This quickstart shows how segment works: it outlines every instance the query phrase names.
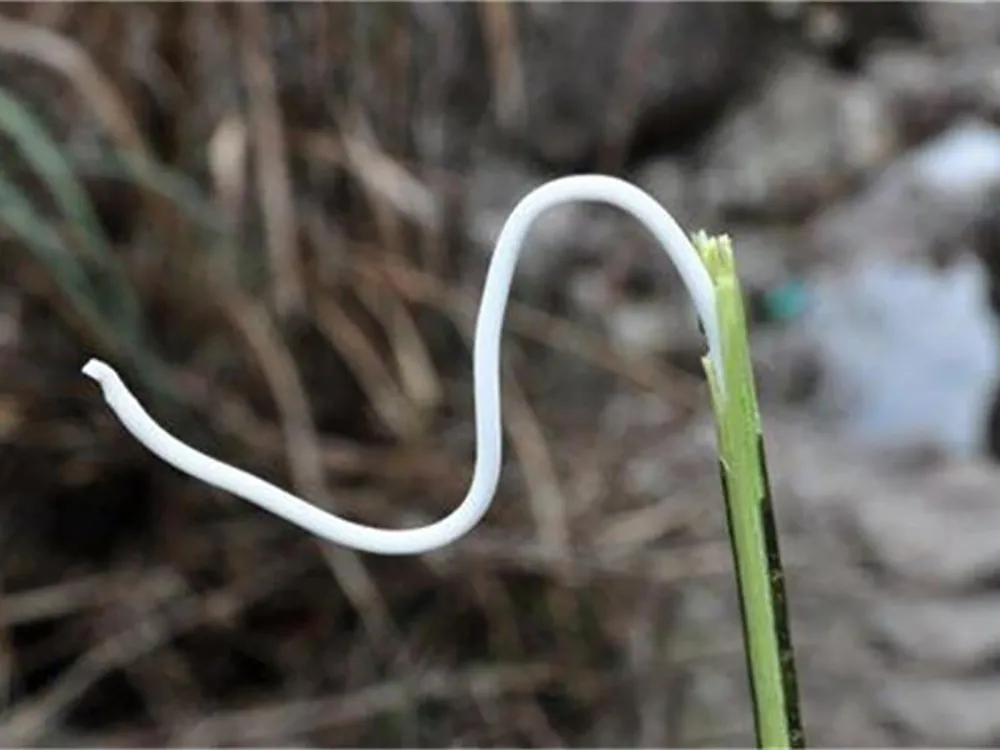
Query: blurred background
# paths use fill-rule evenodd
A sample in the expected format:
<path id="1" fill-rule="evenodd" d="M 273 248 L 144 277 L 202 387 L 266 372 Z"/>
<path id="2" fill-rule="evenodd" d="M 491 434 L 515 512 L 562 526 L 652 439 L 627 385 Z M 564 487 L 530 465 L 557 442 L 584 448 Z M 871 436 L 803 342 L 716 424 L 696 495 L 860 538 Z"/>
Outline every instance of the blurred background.
<path id="1" fill-rule="evenodd" d="M 633 220 L 606 206 L 562 206 L 539 220 L 519 268 L 504 338 L 506 467 L 496 504 L 476 531 L 445 550 L 419 557 L 379 558 L 324 545 L 296 528 L 166 468 L 125 433 L 79 368 L 92 355 L 111 362 L 157 418 L 186 440 L 354 519 L 389 526 L 422 524 L 443 516 L 464 497 L 474 458 L 470 335 L 492 243 L 517 200 L 549 178 L 592 170 L 623 176 L 653 194 L 687 230 L 731 233 L 752 317 L 753 344 L 790 592 L 805 723 L 813 746 L 991 746 L 1000 741 L 1000 430 L 997 316 L 1000 306 L 1000 5 L 775 2 L 746 4 L 5 4 L 0 22 L 0 744 L 7 746 L 747 746 L 753 739 L 738 615 L 696 321 L 673 267 Z"/>

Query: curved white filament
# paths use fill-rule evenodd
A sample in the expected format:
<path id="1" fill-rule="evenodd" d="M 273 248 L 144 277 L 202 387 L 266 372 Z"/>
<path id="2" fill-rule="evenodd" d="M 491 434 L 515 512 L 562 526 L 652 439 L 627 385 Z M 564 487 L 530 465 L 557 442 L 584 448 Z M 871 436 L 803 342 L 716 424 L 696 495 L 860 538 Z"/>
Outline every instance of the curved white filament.
<path id="1" fill-rule="evenodd" d="M 179 470 L 244 499 L 326 540 L 367 552 L 393 554 L 421 553 L 447 545 L 467 533 L 484 515 L 493 499 L 501 471 L 502 441 L 500 379 L 500 342 L 510 287 L 524 241 L 534 220 L 549 208 L 569 202 L 605 202 L 621 208 L 643 223 L 672 259 L 691 296 L 705 332 L 710 360 L 717 374 L 722 374 L 719 328 L 712 282 L 696 250 L 672 217 L 654 199 L 636 187 L 619 179 L 598 175 L 581 175 L 554 180 L 529 193 L 514 209 L 501 231 L 489 269 L 476 325 L 474 345 L 474 381 L 477 452 L 472 482 L 464 501 L 446 517 L 425 527 L 398 530 L 377 528 L 348 521 L 320 509 L 266 481 L 195 450 L 166 432 L 149 416 L 110 366 L 97 360 L 89 360 L 82 372 L 100 384 L 105 400 L 127 430 L 150 451 Z"/>

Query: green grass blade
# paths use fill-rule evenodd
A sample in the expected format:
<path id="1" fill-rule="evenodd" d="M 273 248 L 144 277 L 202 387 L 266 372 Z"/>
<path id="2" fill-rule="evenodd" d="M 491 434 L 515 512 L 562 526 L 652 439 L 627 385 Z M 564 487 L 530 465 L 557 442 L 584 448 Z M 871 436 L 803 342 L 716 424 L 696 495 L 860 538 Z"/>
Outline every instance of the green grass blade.
<path id="1" fill-rule="evenodd" d="M 103 316 L 94 302 L 96 291 L 92 286 L 89 278 L 66 248 L 64 239 L 58 231 L 38 215 L 21 190 L 10 181 L 5 174 L 0 173 L 0 222 L 17 238 L 21 240 L 38 261 L 47 269 L 51 277 L 68 299 L 90 325 L 106 326 Z"/>
<path id="2" fill-rule="evenodd" d="M 693 240 L 704 261 L 716 289 L 723 355 L 724 373 L 716 373 L 708 357 L 703 363 L 708 376 L 716 418 L 722 479 L 742 613 L 747 661 L 759 748 L 805 748 L 805 739 L 801 721 L 794 656 L 791 640 L 783 573 L 773 511 L 741 290 L 737 277 L 729 237 L 709 238 L 702 233 Z"/>
<path id="3" fill-rule="evenodd" d="M 62 150 L 49 136 L 41 120 L 18 98 L 0 87 L 0 131 L 9 138 L 52 196 L 63 218 L 79 240 L 82 249 L 90 260 L 109 277 L 114 305 L 118 308 L 114 315 L 116 324 L 131 329 L 136 335 L 141 327 L 141 306 L 124 270 L 111 248 L 87 194 Z M 68 246 L 63 242 L 67 257 L 70 257 Z"/>
<path id="4" fill-rule="evenodd" d="M 12 182 L 4 172 L 0 170 L 0 222 L 11 235 L 22 242 L 27 250 L 46 270 L 49 276 L 100 345 L 132 365 L 138 376 L 156 397 L 168 405 L 177 402 L 178 395 L 168 376 L 164 363 L 144 346 L 142 341 L 132 329 L 121 329 L 108 319 L 100 303 L 100 296 L 74 255 L 68 250 L 64 237 L 52 224 L 39 214 L 20 188 Z"/>

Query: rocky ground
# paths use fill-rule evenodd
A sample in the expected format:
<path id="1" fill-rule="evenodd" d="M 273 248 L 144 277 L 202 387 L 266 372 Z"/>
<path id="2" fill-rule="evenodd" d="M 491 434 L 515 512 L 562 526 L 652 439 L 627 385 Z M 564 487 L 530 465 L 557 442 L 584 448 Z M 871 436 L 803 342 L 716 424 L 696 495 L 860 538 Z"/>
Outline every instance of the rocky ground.
<path id="1" fill-rule="evenodd" d="M 386 560 L 324 547 L 282 523 L 178 476 L 145 454 L 117 425 L 77 368 L 94 353 L 118 363 L 152 409 L 187 439 L 353 517 L 389 525 L 435 519 L 463 496 L 473 457 L 468 338 L 487 261 L 503 219 L 523 194 L 551 177 L 588 170 L 622 175 L 652 193 L 687 228 L 731 233 L 753 316 L 753 342 L 787 567 L 807 731 L 812 746 L 993 746 L 1000 738 L 997 494 L 1000 270 L 1000 9 L 989 4 L 743 4 L 133 6 L 11 5 L 0 20 L 0 129 L 9 144 L 0 175 L 0 477 L 0 742 L 6 745 L 349 745 L 744 746 L 753 741 L 736 604 L 700 359 L 703 343 L 676 273 L 634 222 L 608 207 L 560 207 L 539 221 L 519 269 L 505 340 L 508 462 L 498 503 L 475 535 L 432 556 Z"/>

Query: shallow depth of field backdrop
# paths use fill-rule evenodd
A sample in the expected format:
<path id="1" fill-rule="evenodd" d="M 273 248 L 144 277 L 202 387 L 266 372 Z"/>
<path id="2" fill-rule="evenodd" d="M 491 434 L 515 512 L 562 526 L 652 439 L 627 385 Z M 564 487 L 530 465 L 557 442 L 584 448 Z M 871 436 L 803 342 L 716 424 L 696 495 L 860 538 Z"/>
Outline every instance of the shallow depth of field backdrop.
<path id="1" fill-rule="evenodd" d="M 753 315 L 753 341 L 789 583 L 806 727 L 813 746 L 992 745 L 1000 741 L 1000 416 L 996 416 L 1000 251 L 1000 5 L 752 4 L 4 5 L 0 27 L 0 744 L 30 746 L 744 746 L 753 741 L 738 618 L 697 325 L 675 271 L 634 221 L 605 206 L 558 208 L 538 223 L 517 275 L 504 346 L 507 464 L 495 507 L 471 536 L 438 553 L 402 559 L 361 555 L 321 544 L 296 528 L 169 470 L 125 434 L 79 367 L 92 355 L 112 362 L 158 418 L 187 440 L 352 518 L 391 526 L 433 521 L 463 498 L 473 461 L 470 333 L 493 239 L 516 200 L 548 178 L 590 170 L 626 176 L 662 202 L 688 231 L 731 232 Z"/>

